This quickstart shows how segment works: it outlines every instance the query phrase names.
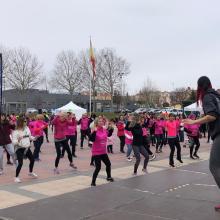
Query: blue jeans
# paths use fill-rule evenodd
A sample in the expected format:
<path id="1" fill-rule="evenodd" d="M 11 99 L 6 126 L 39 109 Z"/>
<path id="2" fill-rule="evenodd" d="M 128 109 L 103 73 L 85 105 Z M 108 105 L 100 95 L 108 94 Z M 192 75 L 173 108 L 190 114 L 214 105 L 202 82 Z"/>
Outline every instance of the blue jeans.
<path id="1" fill-rule="evenodd" d="M 131 144 L 127 144 L 127 157 L 130 157 L 130 155 L 132 151 L 132 145 Z"/>

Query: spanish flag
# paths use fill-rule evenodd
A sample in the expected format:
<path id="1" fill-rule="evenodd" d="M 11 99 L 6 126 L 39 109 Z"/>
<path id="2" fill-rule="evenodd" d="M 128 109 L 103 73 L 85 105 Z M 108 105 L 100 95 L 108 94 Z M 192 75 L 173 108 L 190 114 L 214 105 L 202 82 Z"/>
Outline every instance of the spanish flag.
<path id="1" fill-rule="evenodd" d="M 96 62 L 94 52 L 92 45 L 92 42 L 90 37 L 90 61 L 92 66 L 93 76 L 93 80 L 96 76 Z"/>

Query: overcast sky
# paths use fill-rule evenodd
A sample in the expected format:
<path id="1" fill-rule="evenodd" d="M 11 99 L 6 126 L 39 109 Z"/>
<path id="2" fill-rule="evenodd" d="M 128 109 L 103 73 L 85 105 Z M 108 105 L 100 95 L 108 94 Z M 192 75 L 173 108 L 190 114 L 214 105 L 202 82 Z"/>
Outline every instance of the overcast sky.
<path id="1" fill-rule="evenodd" d="M 88 47 L 90 34 L 93 39 L 93 44 L 95 48 L 101 48 L 108 47 L 115 48 L 118 54 L 126 58 L 131 65 L 131 72 L 126 80 L 128 90 L 133 93 L 137 91 L 148 77 L 162 90 L 170 90 L 177 87 L 184 86 L 190 86 L 195 88 L 197 79 L 201 75 L 206 75 L 210 77 L 215 87 L 220 88 L 220 0 L 215 0 L 96 0 L 0 0 L 0 44 L 9 47 L 17 47 L 22 46 L 28 48 L 40 58 L 44 63 L 44 70 L 49 75 L 53 66 L 57 53 L 64 49 L 72 49 L 77 52 Z"/>

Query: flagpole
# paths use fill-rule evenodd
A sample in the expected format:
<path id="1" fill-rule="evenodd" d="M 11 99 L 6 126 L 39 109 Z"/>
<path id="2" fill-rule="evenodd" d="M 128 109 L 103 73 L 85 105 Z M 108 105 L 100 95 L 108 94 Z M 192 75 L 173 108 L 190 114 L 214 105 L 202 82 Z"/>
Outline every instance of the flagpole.
<path id="1" fill-rule="evenodd" d="M 92 78 L 91 80 L 91 74 L 89 71 L 90 79 L 90 91 L 89 94 L 90 92 L 89 97 L 89 109 L 90 115 L 91 117 L 92 105 L 92 93 L 91 89 L 92 90 L 91 86 L 92 88 L 91 82 Z"/>

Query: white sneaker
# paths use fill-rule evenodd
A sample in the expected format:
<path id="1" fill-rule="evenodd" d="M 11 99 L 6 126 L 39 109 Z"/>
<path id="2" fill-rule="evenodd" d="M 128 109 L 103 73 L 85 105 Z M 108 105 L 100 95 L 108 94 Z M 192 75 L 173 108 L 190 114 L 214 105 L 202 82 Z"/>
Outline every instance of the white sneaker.
<path id="1" fill-rule="evenodd" d="M 32 172 L 28 174 L 30 176 L 36 178 L 38 177 L 37 174 L 36 174 L 33 172 Z"/>
<path id="2" fill-rule="evenodd" d="M 54 174 L 60 174 L 59 170 L 57 169 L 59 168 L 54 168 Z"/>
<path id="3" fill-rule="evenodd" d="M 19 177 L 15 177 L 14 180 L 15 183 L 21 183 L 21 181 Z"/>
<path id="4" fill-rule="evenodd" d="M 3 170 L 0 170 L 0 175 L 3 175 Z"/>
<path id="5" fill-rule="evenodd" d="M 133 160 L 129 157 L 128 156 L 127 161 L 131 162 Z"/>

